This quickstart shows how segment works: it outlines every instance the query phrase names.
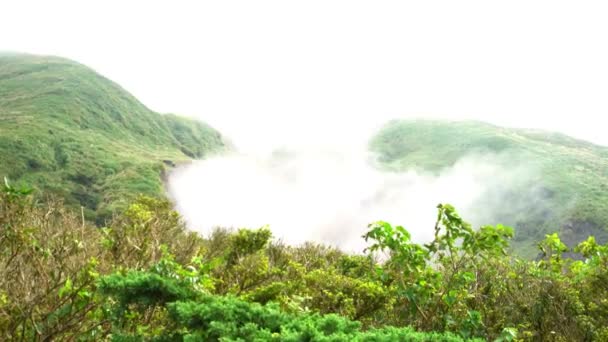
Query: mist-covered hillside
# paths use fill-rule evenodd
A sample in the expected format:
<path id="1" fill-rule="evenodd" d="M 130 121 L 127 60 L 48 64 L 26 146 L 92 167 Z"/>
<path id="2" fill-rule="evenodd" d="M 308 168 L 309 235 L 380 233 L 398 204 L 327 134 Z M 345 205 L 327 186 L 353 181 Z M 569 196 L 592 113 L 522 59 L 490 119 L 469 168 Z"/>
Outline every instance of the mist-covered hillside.
<path id="1" fill-rule="evenodd" d="M 371 140 L 370 147 L 380 161 L 380 168 L 389 173 L 416 172 L 403 177 L 387 177 L 363 167 L 363 159 L 345 163 L 340 158 L 316 165 L 325 180 L 303 178 L 310 165 L 323 158 L 299 158 L 296 164 L 293 160 L 277 170 L 284 173 L 296 167 L 298 178 L 322 185 L 321 193 L 356 186 L 361 197 L 352 199 L 367 205 L 367 211 L 353 210 L 343 202 L 334 204 L 336 212 L 351 213 L 349 218 L 333 219 L 340 232 L 352 230 L 356 239 L 369 220 L 387 218 L 399 220 L 401 208 L 415 202 L 431 209 L 430 202 L 452 201 L 476 224 L 504 223 L 515 227 L 514 248 L 527 257 L 536 255 L 534 243 L 550 232 L 559 231 L 565 242 L 574 244 L 593 234 L 601 241 L 607 239 L 608 213 L 606 209 L 608 184 L 608 149 L 560 134 L 540 131 L 503 128 L 479 122 L 458 122 L 417 120 L 391 121 Z M 162 177 L 168 168 L 183 161 L 200 158 L 222 149 L 225 143 L 219 133 L 203 123 L 173 115 L 162 115 L 150 110 L 118 85 L 83 65 L 63 58 L 18 54 L 3 54 L 0 60 L 0 175 L 37 187 L 41 193 L 55 195 L 74 208 L 85 207 L 85 217 L 101 223 L 140 193 L 157 196 L 164 196 Z M 332 228 L 313 209 L 308 216 L 316 216 L 327 236 Z M 228 211 L 235 219 L 239 214 L 233 196 L 229 196 Z M 409 226 L 416 234 L 419 229 L 432 229 L 414 219 Z M 320 206 L 328 208 L 310 185 L 306 189 Z M 422 209 L 403 208 L 407 217 Z M 298 232 L 313 231 L 315 227 L 295 227 Z M 428 196 L 423 189 L 431 184 L 433 196 Z M 471 184 L 455 184 L 466 178 Z M 291 230 L 286 222 L 279 229 Z M 206 194 L 214 187 L 206 184 Z M 271 222 L 272 213 L 264 216 Z M 216 195 L 212 203 L 219 203 Z M 333 218 L 336 213 L 325 213 Z"/>
<path id="2" fill-rule="evenodd" d="M 394 171 L 413 170 L 435 174 L 439 174 L 452 167 L 464 158 L 473 158 L 479 165 L 483 162 L 496 164 L 500 170 L 478 181 L 487 185 L 483 195 L 472 204 L 475 209 L 470 215 L 485 224 L 501 223 L 511 225 L 515 228 L 514 246 L 527 256 L 533 256 L 533 244 L 549 232 L 559 231 L 563 240 L 570 244 L 582 241 L 589 235 L 594 235 L 603 241 L 608 237 L 606 230 L 608 226 L 608 148 L 572 138 L 562 134 L 535 130 L 504 128 L 480 122 L 470 121 L 396 120 L 387 124 L 371 141 L 371 149 L 377 152 L 384 168 Z"/>
<path id="3" fill-rule="evenodd" d="M 121 208 L 139 193 L 158 196 L 163 196 L 162 174 L 167 166 L 194 158 L 199 158 L 223 147 L 222 137 L 217 131 L 203 123 L 173 115 L 162 115 L 149 109 L 118 85 L 85 66 L 63 58 L 20 54 L 0 55 L 0 175 L 32 185 L 48 194 L 57 195 L 72 207 L 84 206 L 87 218 L 102 222 L 116 209 Z M 149 81 L 154 81 L 152 73 Z"/>
<path id="4" fill-rule="evenodd" d="M 150 111 L 122 88 L 86 67 L 63 58 L 6 54 L 0 58 L 0 175 L 9 177 L 0 188 L 0 340 L 134 340 L 411 341 L 535 340 L 604 341 L 608 339 L 606 289 L 608 246 L 595 242 L 606 238 L 606 210 L 607 149 L 557 134 L 502 128 L 478 122 L 393 121 L 370 140 L 370 151 L 286 149 L 267 156 L 227 153 L 221 134 L 203 123 Z M 218 226 L 199 235 L 189 219 L 193 213 Z M 281 223 L 260 228 L 244 224 L 232 230 L 226 222 L 243 219 Z M 194 159 L 203 159 L 171 173 L 174 165 Z M 173 202 L 167 200 L 164 186 L 174 195 Z M 583 260 L 566 258 L 573 251 Z M 515 242 L 512 229 L 499 223 L 515 225 Z"/>

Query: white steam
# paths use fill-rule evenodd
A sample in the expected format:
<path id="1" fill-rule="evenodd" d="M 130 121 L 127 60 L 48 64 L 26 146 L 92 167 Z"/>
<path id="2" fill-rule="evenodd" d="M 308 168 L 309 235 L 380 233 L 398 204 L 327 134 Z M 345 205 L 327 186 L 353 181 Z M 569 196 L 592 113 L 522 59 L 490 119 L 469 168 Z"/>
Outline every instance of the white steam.
<path id="1" fill-rule="evenodd" d="M 169 191 L 176 203 L 178 211 L 184 216 L 190 228 L 205 234 L 215 226 L 257 228 L 268 224 L 275 237 L 291 244 L 313 241 L 334 245 L 350 252 L 360 252 L 366 245 L 361 237 L 369 223 L 380 220 L 403 226 L 411 232 L 414 241 L 425 242 L 432 238 L 437 203 L 452 203 L 465 218 L 476 224 L 491 224 L 499 222 L 478 222 L 492 217 L 492 205 L 483 203 L 496 203 L 502 191 L 532 174 L 527 167 L 507 167 L 506 156 L 475 155 L 463 158 L 450 168 L 436 174 L 411 171 L 401 173 L 383 172 L 373 166 L 375 158 L 368 153 L 318 147 L 276 151 L 271 154 L 237 154 L 215 157 L 182 167 L 171 175 L 168 183 Z"/>

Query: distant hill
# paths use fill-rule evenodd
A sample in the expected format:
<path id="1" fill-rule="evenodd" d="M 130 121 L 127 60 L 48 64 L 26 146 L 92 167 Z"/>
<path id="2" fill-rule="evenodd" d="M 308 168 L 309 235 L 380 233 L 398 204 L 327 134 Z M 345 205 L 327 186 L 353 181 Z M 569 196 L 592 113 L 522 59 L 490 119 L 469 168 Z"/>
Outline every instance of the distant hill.
<path id="1" fill-rule="evenodd" d="M 162 115 L 150 110 L 120 86 L 83 65 L 63 58 L 20 54 L 0 54 L 0 177 L 6 176 L 12 181 L 22 181 L 48 193 L 56 194 L 65 200 L 66 204 L 75 207 L 85 206 L 86 217 L 101 223 L 114 211 L 121 208 L 137 194 L 161 195 L 164 191 L 161 177 L 167 167 L 223 149 L 224 145 L 221 134 L 204 123 L 173 115 Z M 154 79 L 151 72 L 150 81 Z"/>
<path id="2" fill-rule="evenodd" d="M 602 241 L 606 241 L 608 237 L 608 148 L 572 138 L 562 134 L 535 130 L 503 128 L 481 122 L 467 121 L 454 122 L 426 120 L 396 120 L 387 124 L 371 141 L 371 149 L 379 154 L 383 167 L 396 171 L 415 169 L 432 173 L 440 173 L 464 157 L 474 155 L 498 155 L 500 167 L 504 169 L 526 167 L 536 171 L 514 183 L 508 191 L 503 191 L 499 198 L 489 190 L 488 195 L 478 203 L 481 209 L 492 206 L 492 214 L 486 217 L 487 224 L 501 223 L 511 225 L 516 228 L 515 247 L 521 254 L 529 257 L 533 256 L 533 242 L 540 241 L 545 233 L 559 231 L 564 241 L 572 245 L 592 234 Z"/>

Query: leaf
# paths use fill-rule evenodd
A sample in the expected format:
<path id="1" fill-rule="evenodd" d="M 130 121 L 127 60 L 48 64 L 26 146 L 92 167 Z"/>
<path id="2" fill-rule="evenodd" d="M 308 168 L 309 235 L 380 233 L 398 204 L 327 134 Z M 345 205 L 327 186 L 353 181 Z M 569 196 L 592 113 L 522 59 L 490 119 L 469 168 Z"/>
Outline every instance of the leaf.
<path id="1" fill-rule="evenodd" d="M 64 295 L 68 294 L 72 291 L 73 287 L 73 285 L 71 280 L 68 276 L 64 285 L 59 291 L 59 297 L 63 299 Z"/>

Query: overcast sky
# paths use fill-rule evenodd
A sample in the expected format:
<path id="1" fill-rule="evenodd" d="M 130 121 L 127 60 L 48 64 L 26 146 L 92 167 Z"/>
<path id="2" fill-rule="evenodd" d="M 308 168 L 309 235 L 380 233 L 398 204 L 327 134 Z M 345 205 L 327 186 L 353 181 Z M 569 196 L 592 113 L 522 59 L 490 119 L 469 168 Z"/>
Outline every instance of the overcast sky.
<path id="1" fill-rule="evenodd" d="M 82 62 L 121 84 L 154 110 L 199 117 L 217 127 L 243 145 L 270 145 L 328 140 L 347 141 L 354 136 L 369 134 L 369 128 L 393 117 L 421 117 L 474 118 L 499 124 L 557 130 L 603 144 L 608 144 L 604 122 L 608 108 L 608 2 L 604 1 L 352 1 L 165 1 L 38 1 L 1 1 L 0 8 L 0 49 L 63 56 Z"/>

